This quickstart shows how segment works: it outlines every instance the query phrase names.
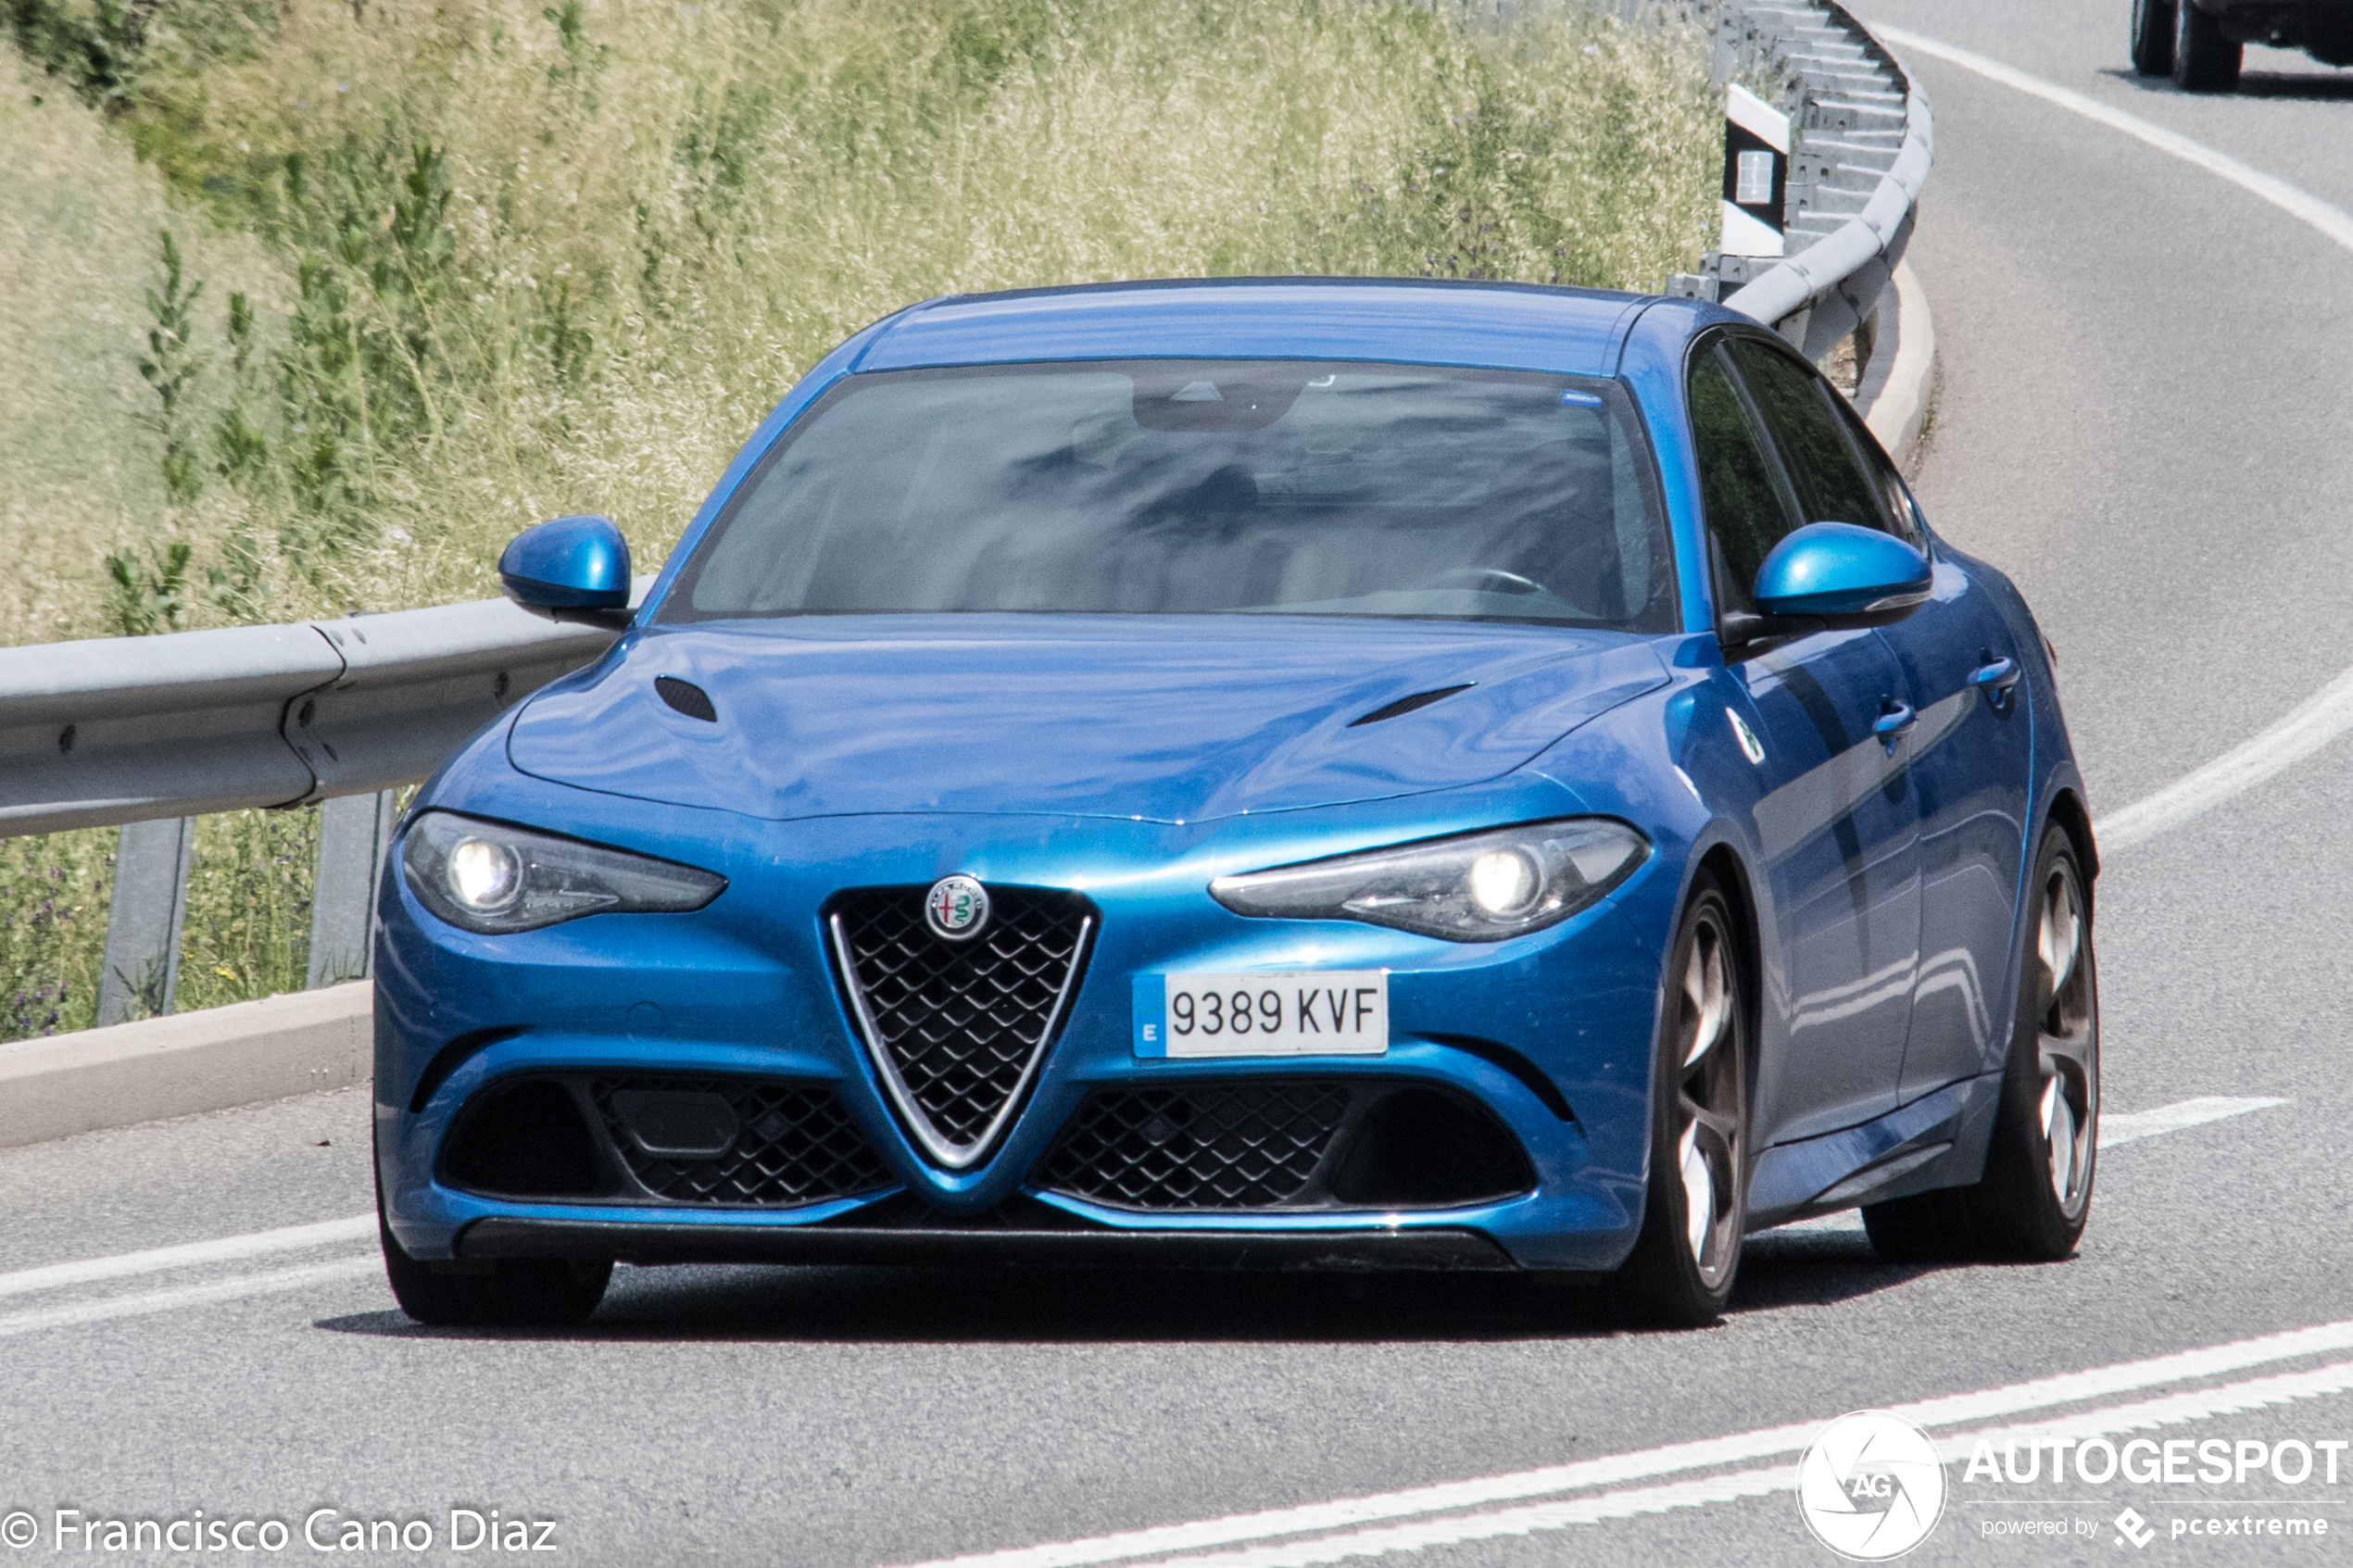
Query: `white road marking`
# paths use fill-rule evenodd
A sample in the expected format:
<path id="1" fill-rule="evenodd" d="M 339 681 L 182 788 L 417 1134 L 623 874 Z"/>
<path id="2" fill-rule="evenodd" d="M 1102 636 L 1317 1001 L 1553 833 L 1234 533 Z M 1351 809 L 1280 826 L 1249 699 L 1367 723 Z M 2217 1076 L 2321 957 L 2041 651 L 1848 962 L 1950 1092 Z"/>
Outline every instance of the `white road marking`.
<path id="1" fill-rule="evenodd" d="M 2120 1115 L 2101 1115 L 2097 1146 L 2103 1150 L 2116 1146 L 2290 1103 L 2286 1098 L 2271 1098 L 2200 1097 L 2143 1112 Z"/>
<path id="2" fill-rule="evenodd" d="M 2110 814 L 2095 824 L 2095 837 L 2104 850 L 2123 849 L 2168 832 L 2314 754 L 2353 726 L 2353 670 L 2347 670 L 2262 733 L 2163 788 Z M 2341 247 L 2353 251 L 2353 215 L 2300 189 L 2183 135 L 2079 93 L 2034 77 L 1991 58 L 1903 29 L 1874 24 L 1872 31 L 1894 46 L 1942 60 L 2097 122 L 2227 181 L 2306 224 Z"/>
<path id="3" fill-rule="evenodd" d="M 2120 1114 L 2102 1112 L 2096 1147 L 2102 1149 L 2292 1102 L 2279 1098 L 2200 1097 L 2142 1112 Z M 1775 1227 L 1771 1234 L 1818 1232 L 1848 1233 L 1862 1229 L 1858 1211 L 1846 1210 Z"/>
<path id="4" fill-rule="evenodd" d="M 2146 841 L 2189 821 L 2227 799 L 2267 780 L 2327 746 L 2353 724 L 2353 671 L 2347 671 L 2267 729 L 2169 785 L 2105 817 L 2095 825 L 2095 839 L 2103 850 L 2118 849 Z"/>
<path id="5" fill-rule="evenodd" d="M 165 1288 L 0 1316 L 0 1337 L 199 1306 L 370 1274 L 381 1275 L 382 1262 L 374 1255 L 293 1267 L 270 1273 L 237 1276 L 192 1286 Z"/>
<path id="6" fill-rule="evenodd" d="M 44 1291 L 132 1275 L 233 1261 L 271 1253 L 376 1237 L 376 1216 L 365 1215 L 1 1273 L 0 1297 Z"/>
<path id="7" fill-rule="evenodd" d="M 1830 1415 L 1816 1420 L 1519 1473 L 1321 1503 L 942 1560 L 918 1568 L 1076 1568 L 1210 1548 L 1240 1546 L 1388 1520 L 1428 1514 L 1792 1454 L 1809 1444 Z M 2210 1377 L 2261 1365 L 2353 1348 L 2353 1320 L 1894 1407 L 1892 1411 L 1921 1426 L 1946 1426 L 2106 1399 L 2126 1392 Z M 1719 1500 L 1710 1489 L 1746 1478 L 1723 1477 L 1644 1489 L 1646 1497 Z M 1678 1500 L 1650 1500 L 1628 1512 L 1690 1505 Z M 1779 1467 L 1768 1474 L 1776 1486 L 1787 1485 L 1787 1470 Z"/>
<path id="8" fill-rule="evenodd" d="M 1592 1497 L 1218 1553 L 1161 1561 L 1152 1568 L 1310 1568 L 1332 1562 L 1541 1531 L 1793 1490 L 1793 1469 L 1785 1463 L 1702 1479 L 1610 1492 Z M 2340 1361 L 2315 1369 L 2085 1412 L 2030 1426 L 1992 1428 L 1947 1436 L 1936 1445 L 1946 1460 L 1965 1460 L 1978 1440 L 2063 1436 L 2084 1439 L 2198 1421 L 2353 1389 L 2353 1361 Z"/>
<path id="9" fill-rule="evenodd" d="M 2310 194 L 2184 136 L 2093 98 L 2028 74 L 1989 57 L 1906 30 L 1873 23 L 1870 30 L 1883 42 L 1944 61 L 2095 121 L 2221 177 L 2304 222 L 2343 247 L 2353 250 L 2353 217 Z"/>

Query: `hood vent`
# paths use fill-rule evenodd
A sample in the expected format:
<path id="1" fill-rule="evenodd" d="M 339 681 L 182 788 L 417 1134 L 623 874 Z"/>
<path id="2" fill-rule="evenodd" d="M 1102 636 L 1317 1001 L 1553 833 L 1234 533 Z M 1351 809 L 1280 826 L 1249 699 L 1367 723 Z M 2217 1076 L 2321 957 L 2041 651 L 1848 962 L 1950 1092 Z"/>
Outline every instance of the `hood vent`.
<path id="1" fill-rule="evenodd" d="M 1351 721 L 1349 728 L 1375 723 L 1404 715 L 1471 688 L 1475 683 L 1465 684 L 1432 689 L 1401 698 L 1368 712 Z"/>
<path id="2" fill-rule="evenodd" d="M 656 677 L 654 683 L 658 694 L 668 706 L 686 716 L 708 722 L 717 722 L 717 712 L 709 696 L 699 685 L 667 675 Z"/>

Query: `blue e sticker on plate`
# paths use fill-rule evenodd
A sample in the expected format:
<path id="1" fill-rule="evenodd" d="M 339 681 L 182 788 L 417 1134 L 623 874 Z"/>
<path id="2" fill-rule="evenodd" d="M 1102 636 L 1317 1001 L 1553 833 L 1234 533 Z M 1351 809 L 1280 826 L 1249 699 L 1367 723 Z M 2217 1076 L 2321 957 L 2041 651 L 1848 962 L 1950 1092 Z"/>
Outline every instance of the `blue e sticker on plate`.
<path id="1" fill-rule="evenodd" d="M 1597 408 L 1604 408 L 1604 400 L 1598 395 L 1574 389 L 1564 389 L 1559 395 L 1559 402 L 1561 406 Z"/>
<path id="2" fill-rule="evenodd" d="M 1165 1028 L 1165 978 L 1164 974 L 1139 972 L 1134 977 L 1133 1005 L 1134 1035 L 1133 1054 L 1139 1058 L 1167 1056 Z"/>

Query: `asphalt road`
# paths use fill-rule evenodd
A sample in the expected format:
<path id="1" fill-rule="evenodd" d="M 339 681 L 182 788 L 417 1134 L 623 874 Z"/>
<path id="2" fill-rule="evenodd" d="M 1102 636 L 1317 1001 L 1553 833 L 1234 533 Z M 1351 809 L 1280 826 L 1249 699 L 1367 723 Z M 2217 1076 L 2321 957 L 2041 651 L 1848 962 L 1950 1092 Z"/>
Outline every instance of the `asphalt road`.
<path id="1" fill-rule="evenodd" d="M 2342 742 L 2194 822 L 2111 857 L 2099 884 L 2108 1114 L 2143 1137 L 2108 1149 L 2082 1254 L 2058 1266 L 1919 1269 L 1881 1264 L 1852 1224 L 1779 1233 L 1754 1242 L 1734 1313 L 1704 1334 L 1628 1334 L 1598 1297 L 1503 1280 L 966 1276 L 894 1272 L 623 1271 L 592 1326 L 565 1336 L 428 1332 L 402 1318 L 351 1230 L 244 1255 L 28 1278 L 24 1271 L 357 1216 L 369 1206 L 364 1095 L 342 1092 L 0 1154 L 0 1516 L 24 1510 L 40 1535 L 21 1550 L 0 1517 L 0 1562 L 110 1555 L 57 1519 L 283 1520 L 334 1542 L 343 1518 L 422 1523 L 434 1546 L 369 1559 L 450 1560 L 452 1510 L 553 1523 L 543 1538 L 572 1562 L 900 1564 L 1642 1455 L 1562 1478 L 1385 1504 L 1158 1539 L 1158 1555 L 1026 1554 L 1024 1566 L 1232 1552 L 1250 1564 L 1365 1558 L 1402 1565 L 1835 1561 L 1807 1535 L 1789 1484 L 1796 1446 L 1770 1429 L 2020 1383 L 2023 1392 L 1949 1408 L 1939 1436 L 2064 1415 L 2156 1441 L 2295 1444 L 2353 1438 L 2346 1332 L 2056 1386 L 2046 1379 L 2353 1320 L 2353 1118 L 2341 943 L 2353 911 Z M 2353 378 L 2353 254 L 2202 170 L 1945 63 L 1918 59 L 1938 115 L 1938 162 L 1911 255 L 1938 316 L 1943 384 L 1919 489 L 1939 528 L 2014 573 L 2060 648 L 2063 696 L 2100 813 L 2136 800 L 2261 730 L 2353 662 L 2343 566 L 2353 459 L 2344 411 Z M 1954 1462 L 1944 1522 L 1907 1562 L 2336 1561 L 2353 1557 L 2353 1451 L 2338 1449 L 2334 1482 L 2257 1473 L 2226 1484 L 1988 1480 Z M 2353 79 L 2254 50 L 2253 94 L 2196 101 L 2124 75 L 2124 0 L 1871 0 L 1866 15 L 1976 51 L 2171 128 L 2353 210 Z M 2207 1097 L 2283 1101 L 2171 1131 L 2126 1118 Z M 2330 1536 L 2173 1534 L 2223 1517 L 2327 1519 Z M 2064 1537 L 2008 1534 L 2022 1520 L 2063 1521 Z"/>

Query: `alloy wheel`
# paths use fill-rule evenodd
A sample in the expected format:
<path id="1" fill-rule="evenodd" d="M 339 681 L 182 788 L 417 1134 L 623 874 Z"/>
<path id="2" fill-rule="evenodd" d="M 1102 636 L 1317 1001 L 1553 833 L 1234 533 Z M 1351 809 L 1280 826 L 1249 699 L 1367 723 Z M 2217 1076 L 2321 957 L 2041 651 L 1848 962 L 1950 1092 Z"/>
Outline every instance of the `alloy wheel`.
<path id="1" fill-rule="evenodd" d="M 2081 1214 L 2088 1199 L 2098 1110 L 2097 1035 L 2093 968 L 2088 960 L 2089 923 L 2073 864 L 2064 858 L 2051 866 L 2039 892 L 2037 950 L 2039 1094 L 2037 1110 L 2052 1189 L 2062 1213 L 2070 1220 Z"/>
<path id="2" fill-rule="evenodd" d="M 1733 961 L 1725 931 L 1710 910 L 1695 925 L 1679 985 L 1680 1006 L 1674 1115 L 1677 1154 L 1685 1199 L 1684 1240 L 1702 1282 L 1712 1289 L 1720 1283 L 1737 1254 L 1738 1183 L 1743 1105 Z"/>

